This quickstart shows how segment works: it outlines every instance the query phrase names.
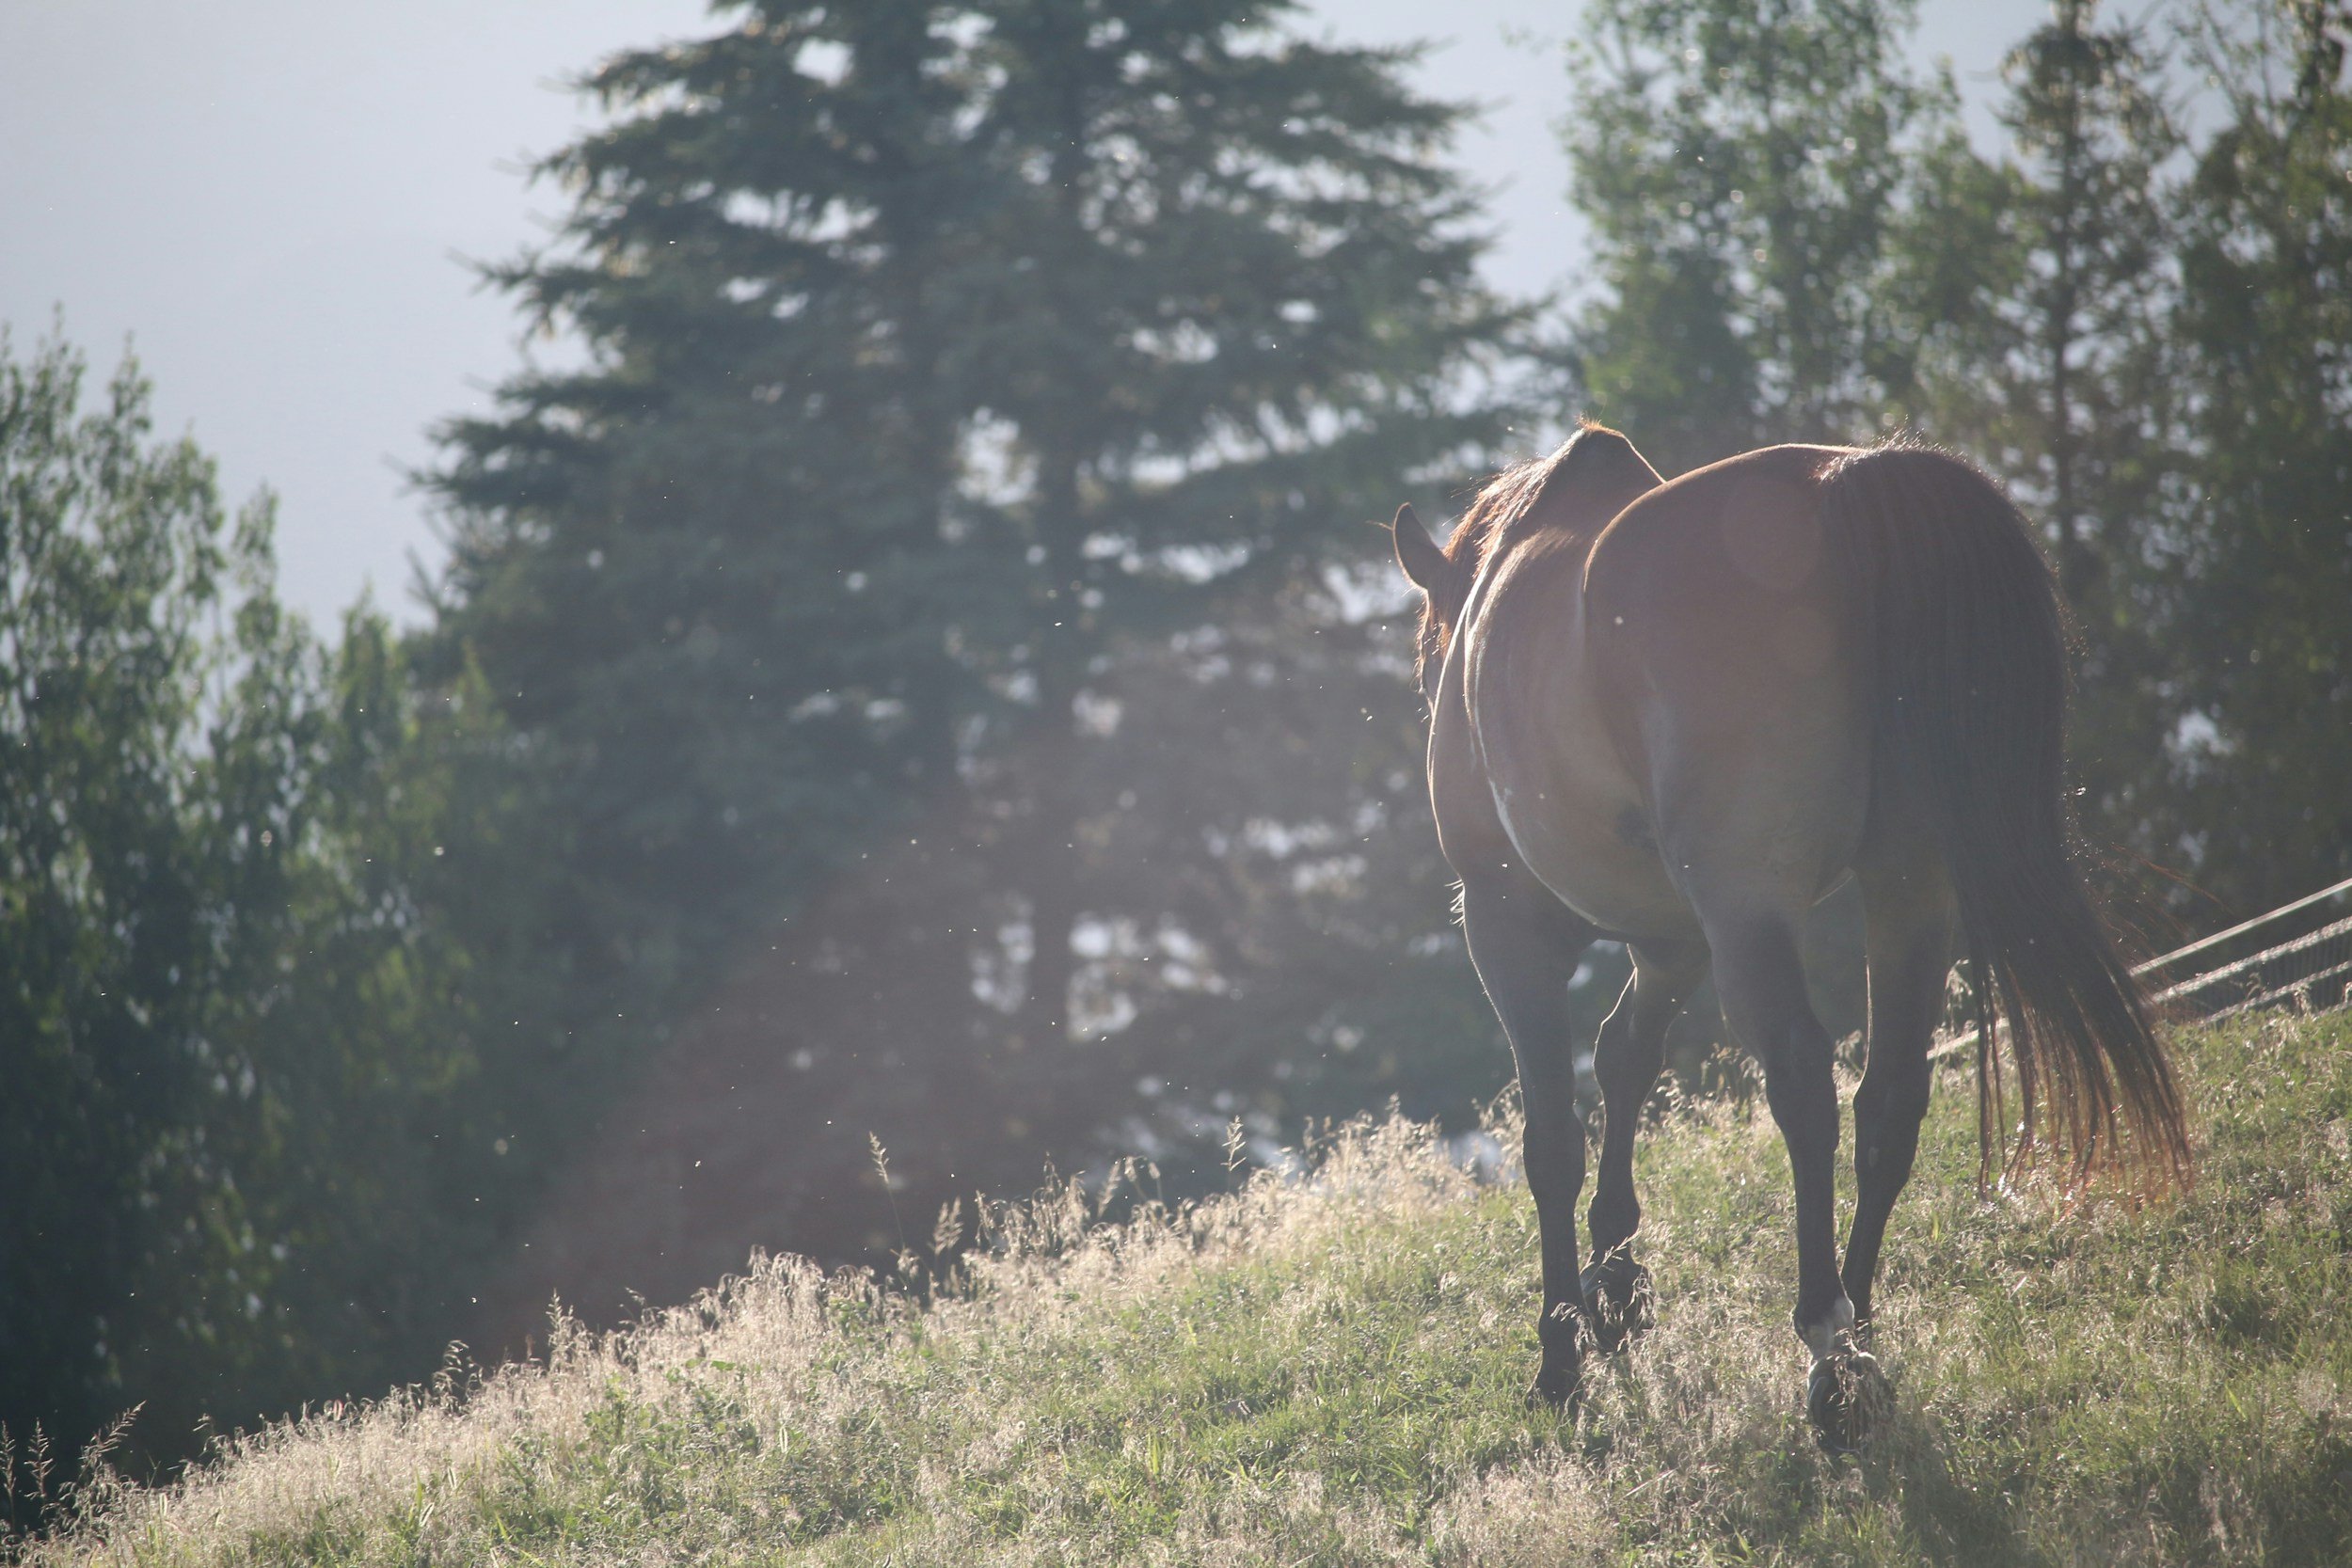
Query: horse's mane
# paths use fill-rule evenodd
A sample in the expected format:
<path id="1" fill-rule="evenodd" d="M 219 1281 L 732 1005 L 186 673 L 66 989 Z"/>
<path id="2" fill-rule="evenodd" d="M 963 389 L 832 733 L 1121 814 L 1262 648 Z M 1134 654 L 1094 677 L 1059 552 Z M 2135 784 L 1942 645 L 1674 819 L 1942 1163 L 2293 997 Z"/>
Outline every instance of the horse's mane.
<path id="1" fill-rule="evenodd" d="M 1488 552 L 1509 528 L 1532 512 L 1587 436 L 1596 434 L 1624 444 L 1622 435 L 1589 419 L 1580 419 L 1577 431 L 1549 455 L 1529 458 L 1498 473 L 1482 486 L 1442 547 L 1465 597 Z M 1424 597 L 1416 635 L 1417 650 L 1416 675 L 1426 690 L 1426 672 L 1443 660 L 1452 621 L 1463 605 L 1440 606 L 1433 595 Z"/>

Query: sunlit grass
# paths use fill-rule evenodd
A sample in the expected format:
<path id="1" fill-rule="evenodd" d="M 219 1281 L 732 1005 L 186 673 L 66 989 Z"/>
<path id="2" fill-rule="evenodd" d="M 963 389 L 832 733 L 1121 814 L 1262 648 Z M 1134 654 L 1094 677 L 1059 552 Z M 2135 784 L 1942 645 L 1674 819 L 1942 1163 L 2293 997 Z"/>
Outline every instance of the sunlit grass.
<path id="1" fill-rule="evenodd" d="M 2197 1190 L 2163 1207 L 2065 1206 L 2038 1188 L 1980 1201 L 1967 1085 L 1946 1082 L 1886 1257 L 1879 1351 L 1899 1389 L 1894 1428 L 1857 1462 L 1820 1455 L 1800 1413 L 1804 1361 L 1787 1322 L 1790 1279 L 1787 1168 L 1768 1119 L 1721 1106 L 1671 1114 L 1644 1140 L 1645 1247 L 1661 1292 L 1660 1328 L 1627 1357 L 1597 1366 L 1584 1419 L 1567 1424 L 1520 1403 L 1533 1355 L 1534 1223 L 1524 1192 L 1476 1186 L 1420 1128 L 1391 1124 L 1339 1138 L 1306 1181 L 1263 1177 L 1238 1197 L 1117 1228 L 1092 1227 L 1077 1194 L 1009 1219 L 965 1290 L 919 1311 L 901 1297 L 779 1262 L 626 1338 L 560 1335 L 546 1368 L 503 1370 L 462 1398 L 415 1398 L 256 1437 L 172 1492 L 93 1497 L 78 1533 L 33 1550 L 40 1560 L 263 1563 L 718 1561 L 882 1563 L 2114 1563 L 2343 1562 L 2352 1537 L 2352 1019 L 2250 1023 L 2186 1041 L 2205 1152 Z"/>

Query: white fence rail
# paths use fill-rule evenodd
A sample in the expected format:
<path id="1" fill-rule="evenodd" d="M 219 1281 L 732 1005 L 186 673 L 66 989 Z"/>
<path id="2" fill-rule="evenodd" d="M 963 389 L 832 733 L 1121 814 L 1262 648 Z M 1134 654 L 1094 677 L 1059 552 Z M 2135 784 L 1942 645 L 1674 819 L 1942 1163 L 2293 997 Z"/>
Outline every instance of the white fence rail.
<path id="1" fill-rule="evenodd" d="M 2323 1011 L 2352 1005 L 2352 914 L 2276 944 L 2166 985 L 2153 978 L 2181 969 L 2189 959 L 2211 954 L 2244 936 L 2352 893 L 2350 878 L 2135 967 L 2134 974 L 2156 986 L 2150 998 L 2162 1017 L 2188 1021 L 2212 1021 L 2270 1006 L 2291 1005 L 2308 1011 Z M 1973 1029 L 1940 1041 L 1931 1054 L 1938 1060 L 1973 1047 L 1978 1034 Z"/>

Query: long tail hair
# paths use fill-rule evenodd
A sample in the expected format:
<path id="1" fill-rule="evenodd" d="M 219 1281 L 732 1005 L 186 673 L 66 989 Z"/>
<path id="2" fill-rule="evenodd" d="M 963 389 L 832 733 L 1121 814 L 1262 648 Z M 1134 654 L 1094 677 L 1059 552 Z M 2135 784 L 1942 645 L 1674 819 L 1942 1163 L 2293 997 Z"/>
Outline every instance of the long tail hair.
<path id="1" fill-rule="evenodd" d="M 1824 523 L 1859 566 L 1874 622 L 1877 753 L 1906 793 L 1928 803 L 1953 885 L 1967 948 L 1977 1034 L 1981 1177 L 1989 1177 L 2005 1143 L 1996 1021 L 2005 1017 L 2023 1104 L 2017 1160 L 2031 1159 L 2039 1128 L 2082 1180 L 2103 1164 L 2130 1162 L 2154 1185 L 2187 1180 L 2192 1159 L 2180 1088 L 2140 990 L 2083 884 L 2080 847 L 2063 791 L 2063 734 L 2067 690 L 2065 619 L 2051 575 L 2024 517 L 1991 481 L 1964 461 L 1929 447 L 1895 445 L 1841 457 L 1824 475 Z M 2128 1150 L 2117 1139 L 2119 1113 L 2133 1133 Z"/>

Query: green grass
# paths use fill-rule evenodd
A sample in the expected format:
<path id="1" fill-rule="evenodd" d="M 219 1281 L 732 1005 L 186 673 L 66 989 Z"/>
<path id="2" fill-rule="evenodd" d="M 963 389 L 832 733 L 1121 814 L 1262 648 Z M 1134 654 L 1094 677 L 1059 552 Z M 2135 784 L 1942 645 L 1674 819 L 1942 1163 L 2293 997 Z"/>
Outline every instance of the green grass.
<path id="1" fill-rule="evenodd" d="M 1306 1182 L 1263 1177 L 1238 1197 L 1113 1229 L 1091 1226 L 1077 1195 L 1010 1218 L 967 1293 L 920 1311 L 890 1294 L 780 1261 L 622 1339 L 561 1335 L 547 1367 L 501 1371 L 460 1397 L 415 1397 L 260 1435 L 169 1492 L 98 1488 L 72 1535 L 26 1549 L 38 1562 L 383 1563 L 744 1561 L 787 1563 L 2318 1563 L 2352 1560 L 2352 1018 L 2249 1023 L 2185 1042 L 2204 1151 L 2199 1187 L 2164 1206 L 2067 1205 L 2038 1185 L 1979 1200 L 1967 1085 L 1942 1083 L 1918 1173 L 1896 1220 L 1880 1296 L 1880 1354 L 1899 1388 L 1893 1427 L 1857 1460 L 1820 1454 L 1801 1417 L 1804 1359 L 1787 1323 L 1791 1275 L 1787 1167 L 1768 1118 L 1716 1107 L 1670 1114 L 1643 1141 L 1644 1250 L 1661 1291 L 1660 1328 L 1626 1357 L 1594 1366 L 1586 1416 L 1568 1423 L 1521 1405 L 1533 1358 L 1534 1219 L 1524 1191 L 1475 1186 L 1414 1126 L 1362 1128 L 1337 1140 Z"/>

